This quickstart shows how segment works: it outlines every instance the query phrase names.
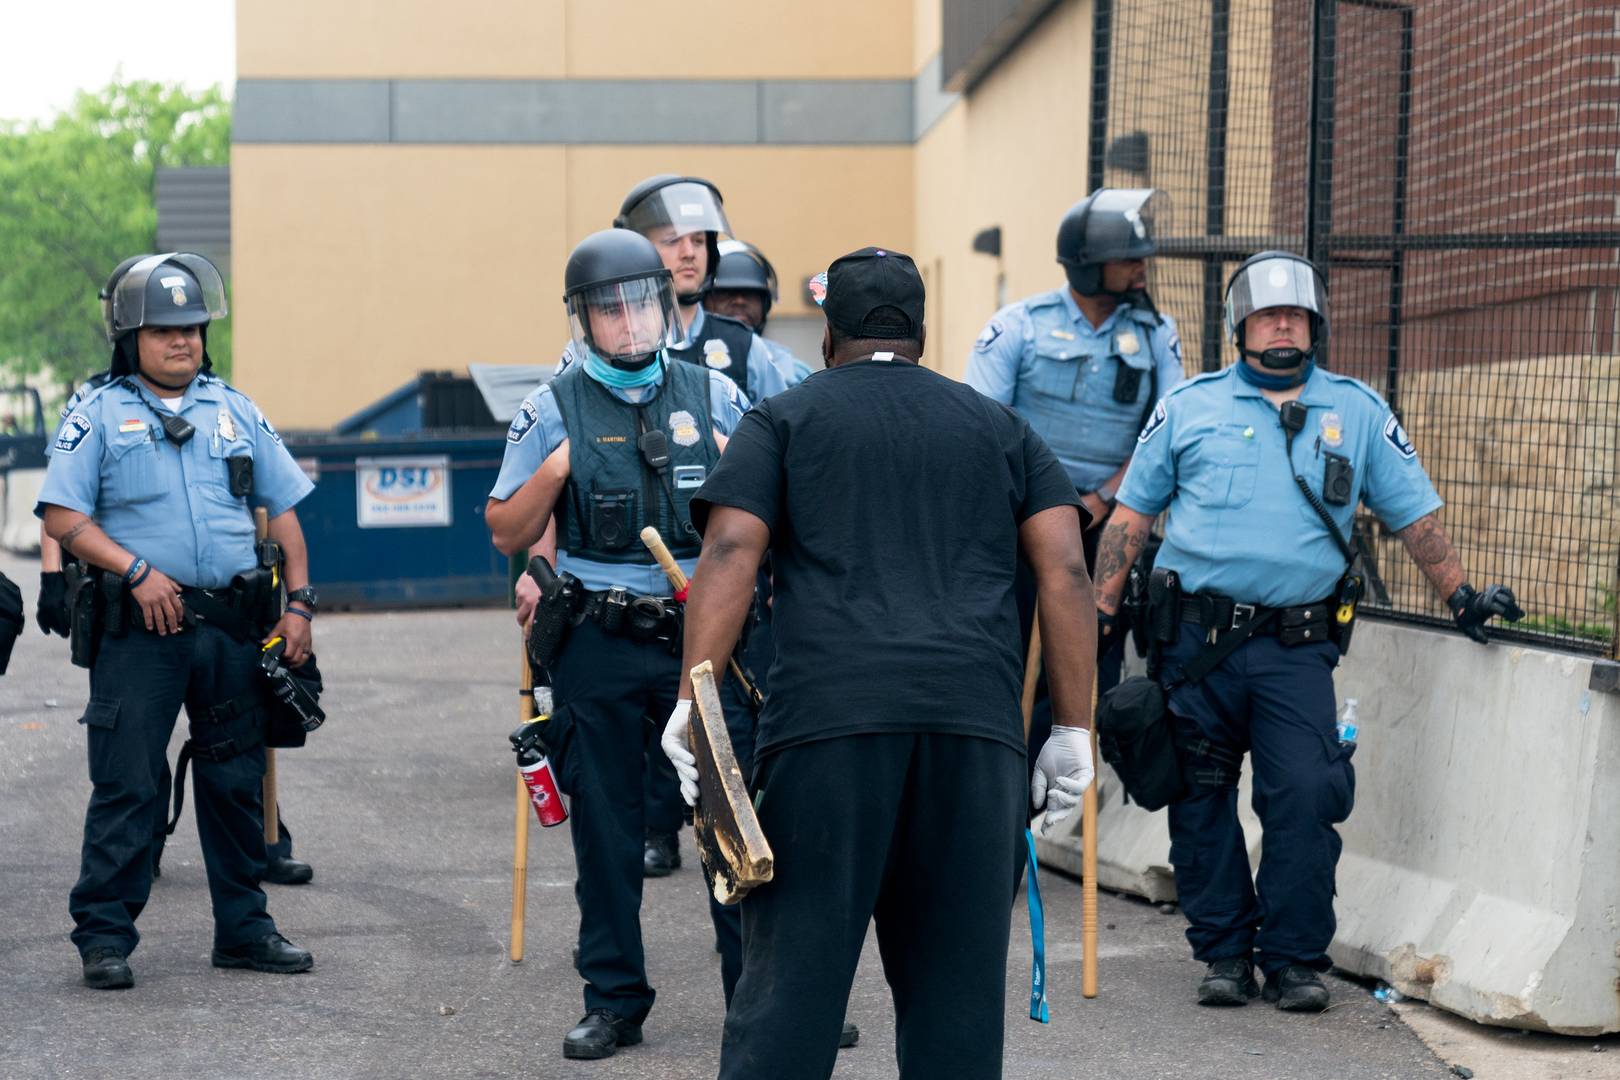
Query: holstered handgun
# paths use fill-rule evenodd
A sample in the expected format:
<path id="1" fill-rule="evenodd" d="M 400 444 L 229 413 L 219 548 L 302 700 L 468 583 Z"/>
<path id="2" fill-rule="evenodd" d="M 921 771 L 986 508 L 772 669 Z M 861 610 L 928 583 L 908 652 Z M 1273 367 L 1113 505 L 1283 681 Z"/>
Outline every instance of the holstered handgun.
<path id="1" fill-rule="evenodd" d="M 84 563 L 71 561 L 63 567 L 66 590 L 66 603 L 69 614 L 70 659 L 73 664 L 88 669 L 93 665 L 99 640 L 98 625 L 101 602 L 98 574 Z"/>
<path id="2" fill-rule="evenodd" d="M 1179 576 L 1175 571 L 1156 566 L 1149 575 L 1147 587 L 1148 665 L 1150 677 L 1157 674 L 1164 646 L 1175 643 L 1180 634 L 1182 596 Z"/>
<path id="3" fill-rule="evenodd" d="M 583 589 L 577 578 L 565 572 L 559 576 L 542 556 L 534 556 L 530 561 L 527 571 L 541 591 L 529 632 L 527 646 L 531 666 L 538 670 L 548 670 L 555 661 L 572 626 L 583 598 Z"/>
<path id="4" fill-rule="evenodd" d="M 241 614 L 259 633 L 274 626 L 282 616 L 282 583 L 283 553 L 278 541 L 267 538 L 255 542 L 256 567 L 234 576 L 231 583 L 231 590 L 237 594 L 236 607 Z"/>

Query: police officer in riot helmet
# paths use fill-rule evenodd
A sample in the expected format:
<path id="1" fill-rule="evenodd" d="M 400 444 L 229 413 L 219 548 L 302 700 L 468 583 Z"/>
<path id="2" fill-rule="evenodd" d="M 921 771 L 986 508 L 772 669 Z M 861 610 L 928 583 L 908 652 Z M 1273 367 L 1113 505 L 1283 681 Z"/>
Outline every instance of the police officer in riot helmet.
<path id="1" fill-rule="evenodd" d="M 703 302 L 706 311 L 735 319 L 750 327 L 770 351 L 779 366 L 793 373 L 793 386 L 811 374 L 810 367 L 793 355 L 787 346 L 764 336 L 766 323 L 772 308 L 779 299 L 778 279 L 774 268 L 764 253 L 752 244 L 733 239 L 720 242 L 718 264 L 713 283 Z"/>
<path id="2" fill-rule="evenodd" d="M 40 532 L 41 560 L 41 585 L 36 612 L 36 619 L 43 633 L 69 637 L 70 619 L 67 601 L 67 584 L 60 547 L 42 522 Z M 269 848 L 263 881 L 283 885 L 303 885 L 314 879 L 311 865 L 292 857 L 292 838 L 283 818 L 279 822 L 277 842 Z M 124 258 L 114 269 L 97 293 L 106 341 L 114 351 L 115 363 L 120 334 L 114 326 L 112 298 L 118 283 L 131 268 L 151 257 L 150 252 Z M 60 412 L 64 422 L 85 397 L 114 379 L 114 373 L 110 367 L 87 377 L 69 398 Z M 166 840 L 165 821 L 160 821 L 153 840 L 152 854 L 154 878 L 161 877 L 161 860 Z M 166 755 L 158 787 L 168 789 L 172 779 Z"/>
<path id="3" fill-rule="evenodd" d="M 1261 992 L 1253 968 L 1265 977 L 1264 998 L 1282 1010 L 1320 1011 L 1330 999 L 1319 973 L 1330 966 L 1326 950 L 1334 934 L 1334 874 L 1342 844 L 1334 826 L 1348 818 L 1354 799 L 1353 740 L 1338 737 L 1332 672 L 1349 643 L 1362 581 L 1350 537 L 1357 505 L 1364 503 L 1404 544 L 1466 635 L 1484 644 L 1488 619 L 1523 617 L 1511 590 L 1498 584 L 1476 593 L 1438 519 L 1442 503 L 1397 417 L 1371 388 L 1318 363 L 1329 331 L 1326 284 L 1311 262 L 1288 252 L 1266 250 L 1241 263 L 1226 288 L 1225 325 L 1241 357 L 1233 366 L 1183 382 L 1158 402 L 1142 434 L 1099 548 L 1096 573 L 1100 631 L 1112 635 L 1127 573 L 1157 515 L 1170 511 L 1150 586 L 1148 619 L 1158 643 L 1150 661 L 1166 694 L 1186 788 L 1168 795 L 1171 856 L 1194 957 L 1208 966 L 1197 997 L 1204 1005 L 1242 1005 Z M 1261 865 L 1252 879 L 1237 807 L 1237 785 L 1244 753 L 1251 752 L 1255 806 L 1266 836 Z M 1145 696 L 1123 682 L 1099 707 L 1099 730 L 1107 747 L 1112 720 L 1140 717 Z"/>
<path id="4" fill-rule="evenodd" d="M 1097 544 L 1142 428 L 1156 400 L 1184 379 L 1181 344 L 1174 319 L 1159 313 L 1146 292 L 1148 267 L 1168 214 L 1168 197 L 1156 190 L 1100 188 L 1075 204 L 1061 217 L 1056 234 L 1056 260 L 1063 268 L 1067 284 L 1005 305 L 987 322 L 968 358 L 965 381 L 1018 412 L 1051 447 L 1075 485 L 1092 521 L 1082 540 L 1088 565 L 1094 569 Z M 1100 693 L 1118 683 L 1123 653 L 1117 636 L 1106 640 L 1107 648 L 1097 667 Z M 1048 729 L 1050 710 L 1042 679 L 1031 734 L 1031 752 L 1038 750 Z M 1023 567 L 1016 585 L 1025 630 L 1031 625 L 1034 602 L 1033 576 Z"/>
<path id="5" fill-rule="evenodd" d="M 74 661 L 90 668 L 91 695 L 84 718 L 93 791 L 86 817 L 81 874 L 69 897 L 86 985 L 110 990 L 134 984 L 127 957 L 140 939 L 133 922 L 149 896 L 153 874 L 150 842 L 167 800 L 161 783 L 170 733 L 182 703 L 189 716 L 199 838 L 214 906 L 214 966 L 290 974 L 310 969 L 313 958 L 278 934 L 259 884 L 266 867 L 261 794 L 266 733 L 275 710 L 261 667 L 262 649 L 292 666 L 312 665 L 311 629 L 316 597 L 308 586 L 307 553 L 293 506 L 313 489 L 269 422 L 248 398 L 210 374 L 206 327 L 226 313 L 223 280 L 207 258 L 186 252 L 146 257 L 130 265 L 111 291 L 112 380 L 80 398 L 59 431 L 35 510 L 65 555 L 88 564 L 86 603 L 74 602 Z M 252 510 L 264 508 L 272 544 L 256 544 Z"/>
<path id="6" fill-rule="evenodd" d="M 485 511 L 496 547 L 509 554 L 526 551 L 557 515 L 556 575 L 570 584 L 567 612 L 543 597 L 534 617 L 537 626 L 559 622 L 569 628 L 553 656 L 530 656 L 549 674 L 555 707 L 544 737 L 563 791 L 570 795 L 580 926 L 576 966 L 584 981 L 585 1017 L 564 1037 L 564 1057 L 592 1060 L 638 1042 L 656 994 L 647 979 L 640 925 L 646 804 L 643 795 L 647 717 L 664 717 L 675 705 L 681 611 L 664 574 L 638 537 L 644 526 L 654 525 L 688 573 L 699 551 L 688 505 L 748 404 L 734 383 L 719 371 L 669 359 L 685 338 L 673 275 L 648 237 L 618 227 L 588 236 L 569 257 L 564 292 L 576 362 L 526 397 L 511 425 L 503 464 Z M 740 929 L 735 908 L 722 908 L 710 898 L 721 953 L 723 989 L 728 1000 L 740 966 Z M 733 741 L 746 770 L 754 727 L 746 705 L 732 689 L 727 698 Z"/>
<path id="7" fill-rule="evenodd" d="M 670 358 L 700 364 L 728 375 L 753 401 L 760 401 L 786 388 L 794 382 L 792 370 L 784 371 L 751 328 L 735 319 L 705 311 L 701 303 L 712 288 L 720 258 L 720 235 L 732 235 L 718 188 L 706 179 L 661 173 L 639 183 L 626 196 L 612 224 L 641 233 L 653 241 L 672 277 L 686 340 L 669 350 Z"/>

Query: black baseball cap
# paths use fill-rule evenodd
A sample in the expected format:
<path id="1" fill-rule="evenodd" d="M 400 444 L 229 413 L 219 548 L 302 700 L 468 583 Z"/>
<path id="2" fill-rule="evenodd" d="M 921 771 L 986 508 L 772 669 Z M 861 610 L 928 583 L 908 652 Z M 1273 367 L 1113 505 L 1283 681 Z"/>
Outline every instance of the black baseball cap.
<path id="1" fill-rule="evenodd" d="M 826 273 L 826 285 L 822 308 L 829 323 L 842 334 L 852 339 L 913 339 L 919 337 L 924 324 L 925 286 L 914 262 L 909 256 L 889 249 L 866 247 L 841 257 L 832 263 Z M 907 328 L 897 328 L 893 318 L 896 312 L 908 322 Z M 887 313 L 878 313 L 879 308 L 893 309 Z"/>

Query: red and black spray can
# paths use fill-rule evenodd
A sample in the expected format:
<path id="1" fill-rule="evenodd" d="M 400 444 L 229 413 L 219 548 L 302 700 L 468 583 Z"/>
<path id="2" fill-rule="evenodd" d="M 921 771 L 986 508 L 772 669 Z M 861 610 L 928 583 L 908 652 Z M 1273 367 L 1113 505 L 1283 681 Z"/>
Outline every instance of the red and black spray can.
<path id="1" fill-rule="evenodd" d="M 518 769 L 528 789 L 530 799 L 542 827 L 552 827 L 563 823 L 569 818 L 548 758 L 532 747 L 520 751 L 518 755 Z"/>

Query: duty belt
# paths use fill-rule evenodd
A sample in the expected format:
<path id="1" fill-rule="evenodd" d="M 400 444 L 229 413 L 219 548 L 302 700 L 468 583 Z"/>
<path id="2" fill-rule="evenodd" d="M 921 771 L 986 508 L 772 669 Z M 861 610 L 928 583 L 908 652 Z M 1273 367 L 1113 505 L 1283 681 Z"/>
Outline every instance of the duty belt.
<path id="1" fill-rule="evenodd" d="M 1183 593 L 1180 606 L 1182 620 L 1220 634 L 1238 630 L 1250 623 L 1257 622 L 1274 612 L 1279 613 L 1279 618 L 1267 620 L 1250 633 L 1277 636 L 1280 631 L 1288 627 L 1326 622 L 1333 609 L 1328 600 L 1296 606 L 1279 608 L 1237 601 L 1232 598 L 1214 594 Z"/>
<path id="2" fill-rule="evenodd" d="M 586 591 L 580 613 L 581 617 L 595 622 L 611 635 L 623 636 L 642 643 L 663 643 L 672 645 L 680 639 L 682 621 L 681 609 L 673 597 L 637 596 L 621 588 L 602 591 Z"/>

